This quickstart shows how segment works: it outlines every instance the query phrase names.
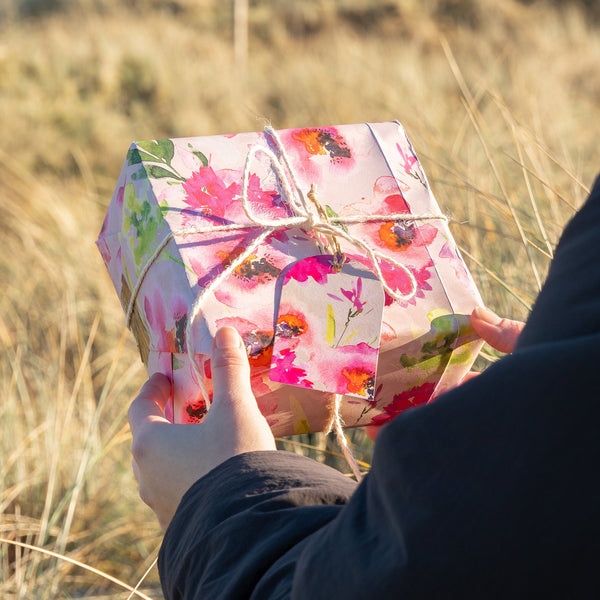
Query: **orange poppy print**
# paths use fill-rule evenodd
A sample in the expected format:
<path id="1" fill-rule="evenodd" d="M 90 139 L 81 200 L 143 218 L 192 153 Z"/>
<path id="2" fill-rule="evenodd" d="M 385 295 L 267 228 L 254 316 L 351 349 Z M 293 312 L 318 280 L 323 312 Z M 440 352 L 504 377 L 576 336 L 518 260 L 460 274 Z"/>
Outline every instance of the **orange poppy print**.
<path id="1" fill-rule="evenodd" d="M 277 335 L 285 337 L 296 337 L 305 333 L 308 328 L 307 322 L 301 317 L 295 314 L 287 313 L 279 316 L 277 322 Z"/>
<path id="2" fill-rule="evenodd" d="M 347 368 L 342 368 L 342 375 L 347 379 L 347 388 L 348 392 L 363 396 L 367 396 L 367 391 L 370 391 L 372 396 L 372 390 L 375 378 L 375 374 L 370 370 L 363 367 L 356 367 L 351 369 Z"/>
<path id="3" fill-rule="evenodd" d="M 309 154 L 316 155 L 324 155 L 328 154 L 332 160 L 337 162 L 345 158 L 351 158 L 351 151 L 343 137 L 333 128 L 306 128 L 295 131 L 292 135 L 293 139 L 302 143 L 305 149 Z"/>
<path id="4" fill-rule="evenodd" d="M 408 249 L 412 243 L 416 235 L 416 228 L 412 225 L 408 225 L 398 222 L 386 222 L 379 228 L 379 236 L 382 242 L 390 249 L 394 251 L 404 251 Z"/>

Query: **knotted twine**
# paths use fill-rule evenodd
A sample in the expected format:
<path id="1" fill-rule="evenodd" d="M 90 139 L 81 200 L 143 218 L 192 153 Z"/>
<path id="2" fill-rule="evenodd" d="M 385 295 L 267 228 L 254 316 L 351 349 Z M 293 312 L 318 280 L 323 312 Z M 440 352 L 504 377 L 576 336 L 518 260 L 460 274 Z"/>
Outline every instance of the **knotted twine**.
<path id="1" fill-rule="evenodd" d="M 192 306 L 186 327 L 185 336 L 188 357 L 208 410 L 210 399 L 201 373 L 195 359 L 192 338 L 192 327 L 205 301 L 213 291 L 245 261 L 250 258 L 256 249 L 274 232 L 293 227 L 300 227 L 308 233 L 312 233 L 321 253 L 333 252 L 333 270 L 340 270 L 344 260 L 337 238 L 342 238 L 366 254 L 383 288 L 393 299 L 406 302 L 412 299 L 417 291 L 417 282 L 411 270 L 397 261 L 381 253 L 347 231 L 343 226 L 357 223 L 401 221 L 408 222 L 432 220 L 449 220 L 446 216 L 440 213 L 418 215 L 399 213 L 329 217 L 318 199 L 315 184 L 311 185 L 309 192 L 305 195 L 278 134 L 270 125 L 264 130 L 272 139 L 279 153 L 280 158 L 267 146 L 256 144 L 249 149 L 245 163 L 242 184 L 242 207 L 250 222 L 246 223 L 198 227 L 194 226 L 171 231 L 159 244 L 140 272 L 138 280 L 131 294 L 126 314 L 126 324 L 130 328 L 140 288 L 149 270 L 172 238 L 201 234 L 238 231 L 257 229 L 261 231 L 245 250 L 227 264 L 223 271 L 199 292 Z M 250 168 L 255 157 L 259 152 L 267 156 L 283 187 L 284 197 L 295 216 L 283 218 L 269 219 L 261 217 L 252 211 L 248 197 Z M 357 480 L 362 480 L 359 468 L 343 432 L 343 421 L 340 414 L 342 394 L 335 394 L 330 410 L 330 418 L 324 433 L 334 430 L 343 452 Z M 407 295 L 391 288 L 387 283 L 380 267 L 380 261 L 385 261 L 404 271 L 410 280 L 411 290 Z"/>

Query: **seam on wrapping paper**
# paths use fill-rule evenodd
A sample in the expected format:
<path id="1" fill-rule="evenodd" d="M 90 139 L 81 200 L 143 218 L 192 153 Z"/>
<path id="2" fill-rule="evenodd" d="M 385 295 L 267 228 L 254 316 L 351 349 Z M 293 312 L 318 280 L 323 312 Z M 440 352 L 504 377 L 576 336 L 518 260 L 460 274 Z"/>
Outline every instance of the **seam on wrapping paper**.
<path id="1" fill-rule="evenodd" d="M 398 179 L 395 175 L 387 156 L 384 151 L 377 135 L 370 123 L 366 123 L 378 147 L 380 152 L 384 159 L 390 173 L 393 177 L 399 191 L 404 199 L 404 194 L 398 183 Z M 432 255 L 427 244 L 423 244 L 424 247 L 430 259 L 447 301 L 453 314 L 454 308 L 446 290 L 446 286 L 444 284 Z M 394 121 L 394 123 L 401 127 L 405 138 L 408 139 L 402 126 L 398 121 Z M 431 189 L 427 180 L 427 184 L 426 188 L 430 196 L 432 195 Z M 411 149 L 420 166 L 420 162 L 411 144 Z M 441 212 L 439 206 L 436 200 L 436 205 L 439 212 Z M 418 232 L 419 236 L 422 237 L 420 232 Z M 411 216 L 412 214 L 412 207 L 411 209 Z"/>
<path id="2" fill-rule="evenodd" d="M 404 195 L 388 159 L 386 152 L 384 151 L 377 135 L 370 123 L 366 123 L 377 145 L 380 152 L 384 159 L 390 173 L 393 177 L 399 191 L 404 199 Z M 444 295 L 450 308 L 452 315 L 455 315 L 453 304 L 447 292 L 446 287 L 441 277 L 436 264 L 428 246 L 424 243 L 424 247 L 430 259 L 437 278 L 439 281 Z M 448 365 L 457 348 L 453 348 L 447 363 L 434 388 L 432 395 L 435 395 L 443 379 L 444 374 L 446 374 Z M 415 152 L 402 125 L 399 121 L 395 120 L 394 123 L 401 128 L 405 139 L 407 140 L 413 153 L 420 165 L 420 161 Z M 425 180 L 427 184 L 426 188 L 430 196 L 432 196 L 431 188 L 425 175 Z M 438 211 L 441 212 L 436 199 L 434 198 Z M 417 233 L 421 236 L 420 232 Z M 448 234 L 450 233 L 448 228 Z"/>

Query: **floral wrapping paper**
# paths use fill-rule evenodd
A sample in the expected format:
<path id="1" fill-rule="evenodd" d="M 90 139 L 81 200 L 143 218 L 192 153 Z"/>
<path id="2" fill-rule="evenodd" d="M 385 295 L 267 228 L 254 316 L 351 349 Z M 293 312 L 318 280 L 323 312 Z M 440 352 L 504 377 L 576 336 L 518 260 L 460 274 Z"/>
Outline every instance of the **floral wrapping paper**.
<path id="1" fill-rule="evenodd" d="M 160 371 L 172 378 L 173 394 L 166 412 L 169 419 L 182 423 L 201 421 L 206 411 L 197 378 L 199 373 L 210 396 L 210 349 L 215 330 L 227 324 L 239 330 L 248 351 L 254 392 L 259 406 L 277 436 L 321 430 L 330 418 L 334 391 L 344 393 L 340 413 L 346 427 L 384 423 L 405 409 L 428 402 L 463 379 L 483 344 L 471 328 L 469 314 L 482 300 L 443 219 L 368 221 L 370 215 L 404 214 L 417 216 L 441 214 L 420 164 L 400 123 L 393 122 L 284 130 L 277 132 L 298 184 L 305 193 L 316 185 L 320 204 L 330 217 L 363 216 L 367 220 L 338 226 L 401 266 L 383 260 L 381 270 L 388 287 L 404 295 L 411 290 L 410 271 L 416 283 L 416 294 L 408 301 L 395 300 L 382 290 L 381 317 L 362 327 L 359 337 L 352 328 L 376 303 L 378 281 L 369 275 L 373 266 L 360 248 L 343 238 L 337 238 L 346 263 L 342 270 L 354 268 L 357 274 L 337 285 L 329 256 L 321 254 L 315 238 L 318 234 L 303 225 L 278 228 L 207 296 L 191 326 L 191 347 L 198 369 L 191 368 L 186 335 L 192 305 L 202 290 L 246 250 L 261 230 L 256 228 L 178 236 L 181 230 L 250 222 L 242 204 L 242 184 L 247 155 L 256 145 L 280 152 L 268 132 L 137 142 L 130 147 L 97 243 L 125 311 L 141 274 L 162 240 L 175 233 L 150 266 L 139 287 L 130 325 L 149 373 Z M 293 214 L 280 176 L 267 156 L 258 152 L 247 173 L 247 200 L 255 215 L 271 220 L 286 219 Z"/>

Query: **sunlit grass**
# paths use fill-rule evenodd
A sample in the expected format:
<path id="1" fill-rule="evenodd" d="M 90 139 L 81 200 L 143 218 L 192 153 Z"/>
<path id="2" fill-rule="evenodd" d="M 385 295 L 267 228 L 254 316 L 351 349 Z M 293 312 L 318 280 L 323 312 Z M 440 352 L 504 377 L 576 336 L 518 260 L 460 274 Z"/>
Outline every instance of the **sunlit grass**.
<path id="1" fill-rule="evenodd" d="M 151 512 L 140 502 L 131 469 L 126 409 L 145 376 L 108 276 L 93 244 L 129 143 L 134 139 L 199 135 L 260 129 L 267 118 L 278 128 L 397 119 L 403 122 L 487 305 L 501 314 L 525 319 L 542 282 L 563 224 L 583 201 L 596 173 L 599 80 L 600 34 L 570 2 L 553 9 L 540 3 L 527 6 L 512 0 L 398 2 L 308 0 L 304 3 L 256 3 L 250 10 L 250 46 L 245 74 L 234 65 L 227 3 L 179 1 L 179 14 L 148 0 L 129 10 L 109 0 L 64 1 L 71 8 L 21 21 L 13 9 L 0 22 L 0 248 L 0 394 L 0 597 L 30 599 L 89 597 L 128 598 L 155 559 L 162 538 Z M 281 441 L 281 445 L 347 470 L 331 435 Z M 361 429 L 348 433 L 362 468 L 367 468 L 373 447 Z M 139 591 L 159 599 L 157 571 L 152 567 Z M 483 367 L 498 355 L 487 347 L 477 365 Z M 389 9 L 384 17 L 373 8 L 384 5 Z"/>

